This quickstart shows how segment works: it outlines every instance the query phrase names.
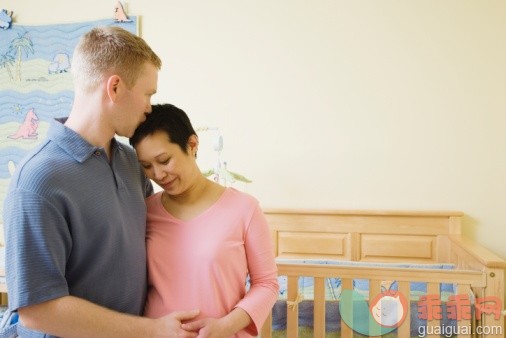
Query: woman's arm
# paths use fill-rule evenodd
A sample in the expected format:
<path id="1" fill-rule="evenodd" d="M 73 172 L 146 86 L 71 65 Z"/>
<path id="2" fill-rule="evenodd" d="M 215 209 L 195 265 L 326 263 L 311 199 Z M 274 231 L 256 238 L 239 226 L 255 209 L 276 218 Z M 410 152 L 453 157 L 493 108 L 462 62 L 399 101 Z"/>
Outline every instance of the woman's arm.
<path id="1" fill-rule="evenodd" d="M 277 267 L 275 261 L 271 235 L 267 221 L 263 212 L 258 204 L 257 204 L 253 212 L 249 226 L 246 233 L 245 244 L 251 286 L 245 297 L 236 306 L 245 310 L 251 318 L 252 322 L 246 329 L 250 334 L 257 335 L 266 319 L 272 310 L 272 308 L 277 299 L 279 290 L 279 284 L 277 278 Z"/>

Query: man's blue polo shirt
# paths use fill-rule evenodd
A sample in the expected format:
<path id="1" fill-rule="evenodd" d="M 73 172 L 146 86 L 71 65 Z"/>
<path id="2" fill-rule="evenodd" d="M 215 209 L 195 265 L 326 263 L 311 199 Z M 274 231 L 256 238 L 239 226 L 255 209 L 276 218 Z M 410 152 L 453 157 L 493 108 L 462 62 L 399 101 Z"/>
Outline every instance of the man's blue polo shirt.
<path id="1" fill-rule="evenodd" d="M 6 251 L 6 274 L 10 308 L 15 309 L 68 295 L 79 297 L 114 310 L 138 315 L 142 313 L 146 294 L 145 207 L 144 197 L 152 193 L 152 186 L 145 176 L 132 148 L 113 139 L 111 157 L 109 161 L 103 149 L 91 145 L 75 132 L 54 120 L 50 127 L 47 138 L 19 164 L 11 180 L 4 206 L 4 220 Z"/>

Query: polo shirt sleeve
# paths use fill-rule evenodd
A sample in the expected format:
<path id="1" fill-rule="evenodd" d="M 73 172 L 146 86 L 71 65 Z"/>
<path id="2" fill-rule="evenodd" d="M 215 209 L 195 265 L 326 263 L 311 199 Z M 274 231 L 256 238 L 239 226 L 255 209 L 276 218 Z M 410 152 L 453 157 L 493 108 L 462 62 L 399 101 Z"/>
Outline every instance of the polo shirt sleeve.
<path id="1" fill-rule="evenodd" d="M 4 203 L 4 224 L 6 251 L 6 278 L 9 297 L 9 308 L 14 309 L 35 304 L 68 295 L 69 291 L 65 277 L 65 266 L 72 247 L 71 236 L 64 215 L 56 209 L 51 202 L 32 192 L 20 189 L 14 189 L 9 192 Z"/>

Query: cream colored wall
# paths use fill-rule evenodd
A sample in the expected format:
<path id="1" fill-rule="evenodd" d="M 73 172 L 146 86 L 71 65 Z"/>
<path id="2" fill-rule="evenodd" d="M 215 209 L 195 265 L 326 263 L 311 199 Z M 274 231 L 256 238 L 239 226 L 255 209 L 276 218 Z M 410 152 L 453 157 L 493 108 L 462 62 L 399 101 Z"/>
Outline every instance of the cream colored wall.
<path id="1" fill-rule="evenodd" d="M 502 0 L 472 1 L 453 0 L 397 1 L 317 0 L 312 2 L 295 0 L 267 1 L 129 0 L 127 4 L 129 14 L 142 16 L 141 34 L 159 54 L 164 61 L 155 102 L 172 102 L 188 112 L 196 126 L 220 127 L 225 146 L 222 156 L 232 169 L 254 180 L 251 185 L 236 185 L 256 196 L 264 207 L 363 209 L 430 209 L 459 210 L 466 213 L 465 232 L 506 259 L 506 218 L 505 206 L 506 196 L 506 2 Z M 14 11 L 17 22 L 21 24 L 61 23 L 112 16 L 115 1 L 92 0 L 84 1 L 45 0 L 41 9 L 29 0 L 2 0 L 0 7 Z M 214 162 L 210 133 L 203 133 L 200 154 L 202 170 Z"/>

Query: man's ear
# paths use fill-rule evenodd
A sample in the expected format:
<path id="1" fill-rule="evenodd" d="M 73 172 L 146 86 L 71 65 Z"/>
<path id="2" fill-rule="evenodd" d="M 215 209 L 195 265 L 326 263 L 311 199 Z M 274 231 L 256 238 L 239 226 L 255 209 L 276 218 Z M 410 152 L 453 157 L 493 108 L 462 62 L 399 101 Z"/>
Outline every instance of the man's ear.
<path id="1" fill-rule="evenodd" d="M 110 99 L 114 102 L 115 101 L 118 94 L 118 90 L 121 82 L 121 78 L 117 75 L 111 75 L 107 80 L 107 94 Z"/>

